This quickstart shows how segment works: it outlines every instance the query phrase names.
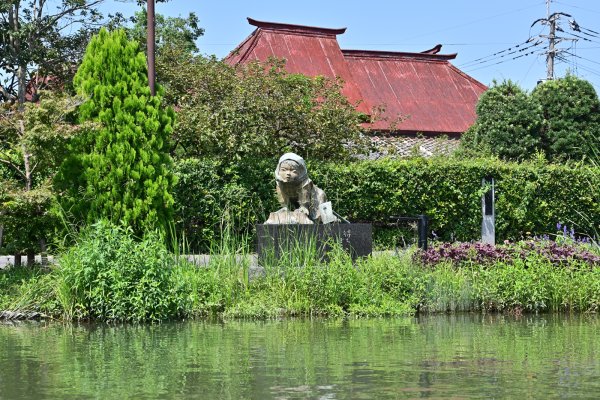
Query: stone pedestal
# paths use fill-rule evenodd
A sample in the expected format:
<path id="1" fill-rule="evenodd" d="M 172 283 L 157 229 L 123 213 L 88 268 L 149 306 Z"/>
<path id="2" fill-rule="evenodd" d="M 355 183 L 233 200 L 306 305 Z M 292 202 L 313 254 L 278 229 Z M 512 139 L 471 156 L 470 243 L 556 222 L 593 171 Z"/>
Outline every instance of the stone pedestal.
<path id="1" fill-rule="evenodd" d="M 314 245 L 321 257 L 325 256 L 330 249 L 330 242 L 341 243 L 342 247 L 351 255 L 353 259 L 370 255 L 372 251 L 372 224 L 354 223 L 348 224 L 336 223 L 334 224 L 312 224 L 280 225 L 260 224 L 256 225 L 257 233 L 257 250 L 259 263 L 269 257 L 281 258 L 282 252 L 290 252 L 296 249 L 302 249 Z"/>

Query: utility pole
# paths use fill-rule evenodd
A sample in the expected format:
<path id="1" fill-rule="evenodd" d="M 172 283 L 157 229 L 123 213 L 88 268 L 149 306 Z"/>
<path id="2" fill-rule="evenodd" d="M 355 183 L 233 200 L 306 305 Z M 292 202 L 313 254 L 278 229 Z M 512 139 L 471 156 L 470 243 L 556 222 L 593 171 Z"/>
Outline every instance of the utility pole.
<path id="1" fill-rule="evenodd" d="M 150 91 L 152 96 L 155 96 L 155 0 L 147 0 L 147 51 L 148 73 L 148 78 Z"/>
<path id="2" fill-rule="evenodd" d="M 564 40 L 576 41 L 577 39 L 557 36 L 557 31 L 564 32 L 559 25 L 560 19 L 562 16 L 571 17 L 571 15 L 561 12 L 550 13 L 551 0 L 546 0 L 547 15 L 546 18 L 541 18 L 533 22 L 532 27 L 538 23 L 549 26 L 549 30 L 548 35 L 538 35 L 540 37 L 548 40 L 548 48 L 546 52 L 547 80 L 554 80 L 554 67 L 556 55 L 564 51 L 556 47 L 558 43 Z"/>
<path id="3" fill-rule="evenodd" d="M 554 13 L 551 19 L 550 10 L 550 6 L 551 0 L 546 0 L 547 8 L 547 20 L 550 26 L 548 38 L 549 43 L 547 57 L 546 56 L 547 72 L 547 80 L 554 80 L 554 66 L 555 52 L 556 30 L 556 18 Z"/>

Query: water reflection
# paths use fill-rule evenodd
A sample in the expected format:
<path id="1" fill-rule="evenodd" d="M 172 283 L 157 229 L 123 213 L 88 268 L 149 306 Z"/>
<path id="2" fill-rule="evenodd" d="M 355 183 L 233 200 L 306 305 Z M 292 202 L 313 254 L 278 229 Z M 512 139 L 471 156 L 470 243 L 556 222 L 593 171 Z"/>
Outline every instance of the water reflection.
<path id="1" fill-rule="evenodd" d="M 455 316 L 430 316 L 415 318 L 376 320 L 237 322 L 220 323 L 190 322 L 145 326 L 76 325 L 51 323 L 0 324 L 0 399 L 37 398 L 267 398 L 290 399 L 301 398 L 332 399 L 444 397 L 478 398 L 523 397 L 585 397 L 600 392 L 600 324 L 595 316 L 525 316 L 518 318 L 503 316 L 466 314 Z"/>

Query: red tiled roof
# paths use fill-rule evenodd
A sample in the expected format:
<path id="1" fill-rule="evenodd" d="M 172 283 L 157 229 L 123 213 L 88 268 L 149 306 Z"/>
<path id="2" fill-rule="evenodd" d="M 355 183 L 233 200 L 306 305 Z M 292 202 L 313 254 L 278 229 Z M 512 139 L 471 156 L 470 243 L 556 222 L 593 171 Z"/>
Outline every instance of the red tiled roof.
<path id="1" fill-rule="evenodd" d="M 336 39 L 336 35 L 344 33 L 346 28 L 332 29 L 273 23 L 259 22 L 248 17 L 248 22 L 258 28 L 233 51 L 226 57 L 225 61 L 232 65 L 253 61 L 264 61 L 271 57 L 282 58 L 286 60 L 286 70 L 291 73 L 297 73 L 312 76 L 322 75 L 331 78 L 341 77 L 345 82 L 343 93 L 351 103 L 356 103 L 362 100 L 362 96 L 351 77 L 351 73 Z M 363 104 L 359 104 L 358 111 L 369 113 L 370 109 L 365 108 Z"/>
<path id="2" fill-rule="evenodd" d="M 225 61 L 232 65 L 254 61 L 263 61 L 271 57 L 286 59 L 286 69 L 291 73 L 300 73 L 311 76 L 321 75 L 333 78 L 338 76 L 346 82 L 342 93 L 353 103 L 359 102 L 357 110 L 367 113 L 382 105 L 385 109 L 384 118 L 369 124 L 369 128 L 375 130 L 393 130 L 399 132 L 463 133 L 475 120 L 475 106 L 480 95 L 486 90 L 486 86 L 460 71 L 449 62 L 457 54 L 439 55 L 440 45 L 421 53 L 391 52 L 352 50 L 341 50 L 335 36 L 345 32 L 345 28 L 333 29 L 256 21 L 248 17 L 248 22 L 258 28 L 226 57 Z M 395 124 L 400 116 L 403 122 Z"/>

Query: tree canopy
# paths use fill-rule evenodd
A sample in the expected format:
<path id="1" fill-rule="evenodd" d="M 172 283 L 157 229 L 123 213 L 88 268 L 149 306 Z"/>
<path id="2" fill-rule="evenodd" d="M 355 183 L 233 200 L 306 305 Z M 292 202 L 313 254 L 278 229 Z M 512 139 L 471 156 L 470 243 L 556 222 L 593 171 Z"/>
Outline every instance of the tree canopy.
<path id="1" fill-rule="evenodd" d="M 195 13 L 189 13 L 187 17 L 170 17 L 157 13 L 155 16 L 156 51 L 159 56 L 165 46 L 174 47 L 189 53 L 196 53 L 198 49 L 195 42 L 198 38 L 204 34 L 204 29 L 199 26 L 199 20 Z M 142 50 L 146 52 L 147 24 L 147 11 L 145 8 L 135 13 L 133 17 L 127 18 L 119 13 L 110 16 L 108 27 L 112 30 L 121 28 L 125 30 L 129 38 L 138 42 Z"/>
<path id="2" fill-rule="evenodd" d="M 499 84 L 495 82 L 481 97 L 476 107 L 477 117 L 476 123 L 464 134 L 463 141 L 467 146 L 476 147 L 483 151 L 490 152 L 502 158 L 512 160 L 522 160 L 528 158 L 540 146 L 541 136 L 540 130 L 542 119 L 539 106 L 531 100 L 528 94 L 516 84 L 509 80 Z"/>
<path id="3" fill-rule="evenodd" d="M 148 86 L 146 56 L 139 51 L 137 42 L 128 40 L 123 29 L 110 33 L 103 28 L 90 42 L 74 80 L 74 85 L 78 93 L 87 100 L 78 109 L 80 122 L 93 121 L 99 126 L 78 137 L 72 146 L 72 155 L 63 163 L 61 181 L 70 191 L 75 212 L 92 223 L 102 218 L 132 226 L 136 232 L 167 226 L 170 222 L 173 199 L 170 192 L 174 182 L 168 150 L 174 117 L 173 110 L 161 107 L 162 87 L 158 87 L 156 96 L 151 96 Z"/>
<path id="4" fill-rule="evenodd" d="M 341 93 L 343 82 L 322 77 L 310 77 L 286 72 L 282 60 L 271 60 L 267 63 L 254 63 L 233 67 L 214 58 L 192 55 L 176 48 L 168 48 L 157 59 L 157 74 L 167 91 L 166 100 L 178 110 L 178 122 L 174 132 L 174 140 L 177 146 L 176 154 L 190 157 L 209 156 L 227 160 L 236 160 L 248 157 L 271 158 L 291 150 L 311 159 L 338 159 L 366 151 L 366 141 L 361 132 L 361 116 Z"/>
<path id="5" fill-rule="evenodd" d="M 56 194 L 51 191 L 51 180 L 66 155 L 68 141 L 86 125 L 75 125 L 74 111 L 78 103 L 76 99 L 48 92 L 42 92 L 40 101 L 36 103 L 27 103 L 20 107 L 16 104 L 3 103 L 0 107 L 0 188 L 0 230 L 4 232 L 3 247 L 17 254 L 24 252 L 31 253 L 39 247 L 44 251 L 46 238 L 54 229 L 58 221 L 53 209 Z"/>
<path id="6" fill-rule="evenodd" d="M 544 153 L 549 161 L 558 162 L 569 160 L 585 160 L 593 157 L 600 140 L 600 102 L 592 85 L 586 81 L 568 74 L 566 77 L 541 83 L 530 94 L 509 80 L 498 84 L 494 82 L 493 86 L 482 95 L 477 106 L 477 121 L 463 136 L 463 148 L 471 151 L 495 154 L 502 159 L 519 161 L 529 158 L 536 153 Z"/>
<path id="7" fill-rule="evenodd" d="M 588 158 L 593 156 L 594 148 L 599 148 L 600 138 L 600 101 L 591 83 L 568 74 L 565 78 L 545 82 L 534 89 L 531 95 L 531 101 L 540 104 L 542 112 L 543 122 L 541 128 L 541 134 L 544 139 L 542 147 L 550 159 L 559 160 Z"/>
<path id="8" fill-rule="evenodd" d="M 0 73 L 3 77 L 0 83 L 0 102 L 17 102 L 21 104 L 25 103 L 27 91 L 34 100 L 39 90 L 50 87 L 54 83 L 61 83 L 69 82 L 74 72 L 73 66 L 80 58 L 92 33 L 102 16 L 95 7 L 104 0 L 63 0 L 50 2 L 46 0 L 7 0 L 0 2 Z"/>

